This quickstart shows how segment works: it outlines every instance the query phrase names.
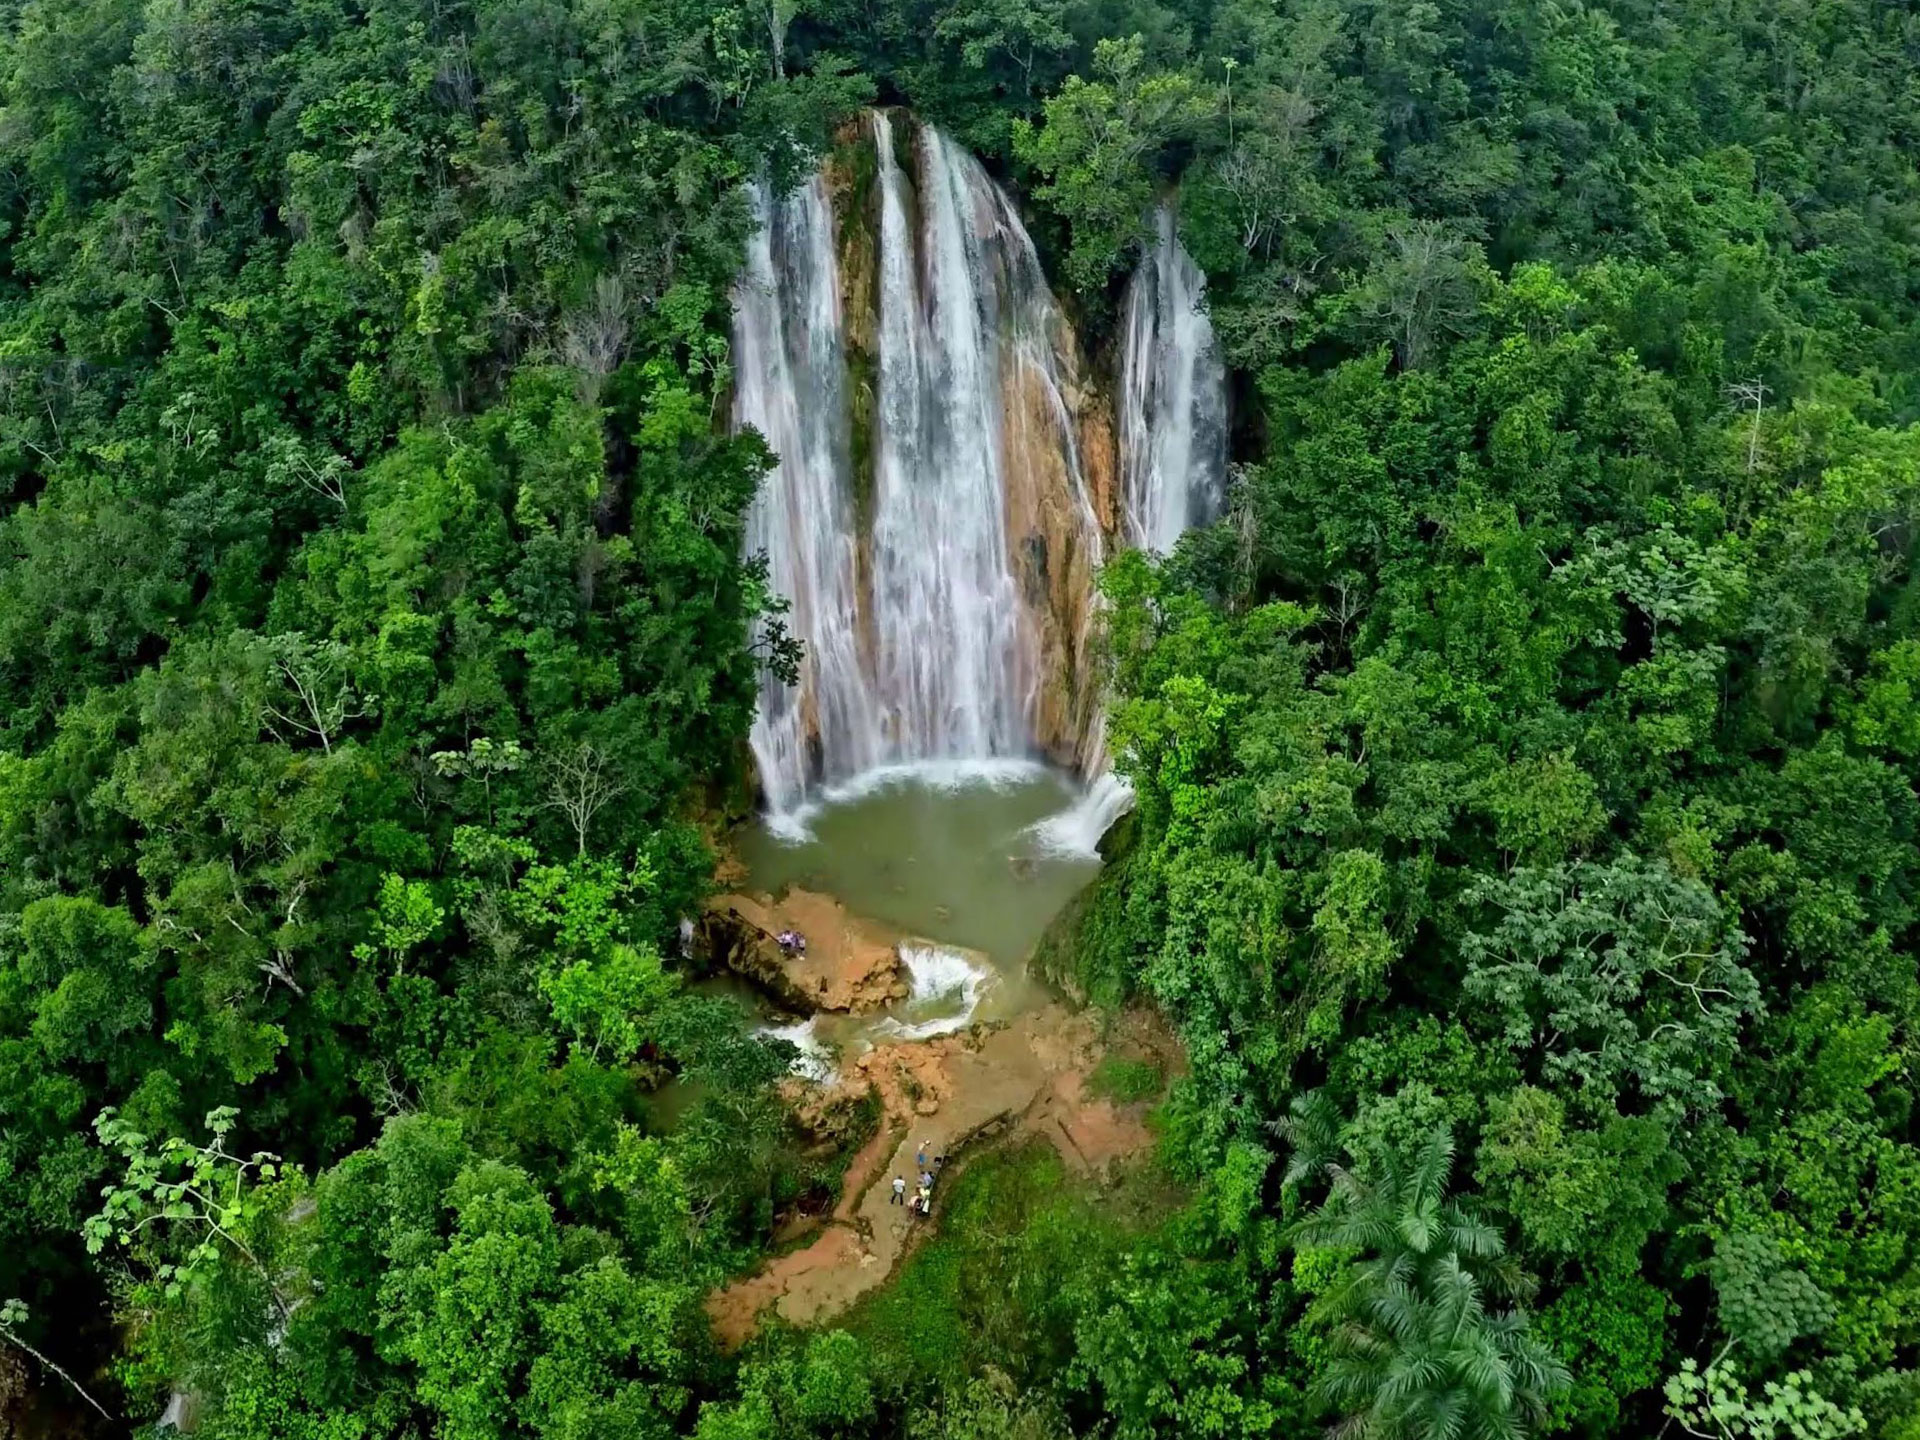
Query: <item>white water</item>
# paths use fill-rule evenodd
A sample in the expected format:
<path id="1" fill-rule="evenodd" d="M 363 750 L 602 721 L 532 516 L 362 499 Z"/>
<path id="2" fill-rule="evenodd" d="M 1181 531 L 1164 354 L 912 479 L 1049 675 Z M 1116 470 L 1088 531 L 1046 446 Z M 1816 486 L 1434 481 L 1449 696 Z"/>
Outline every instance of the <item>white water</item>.
<path id="1" fill-rule="evenodd" d="M 860 659 L 856 618 L 858 608 L 845 363 L 832 212 L 823 178 L 818 176 L 777 204 L 762 184 L 749 190 L 759 224 L 734 295 L 735 423 L 759 429 L 780 460 L 748 512 L 746 552 L 768 554 L 772 589 L 792 602 L 787 624 L 806 647 L 798 686 L 787 686 L 765 671 L 750 740 L 771 808 L 781 811 L 801 799 L 810 773 L 852 774 L 876 762 L 880 751 L 876 705 Z"/>
<path id="2" fill-rule="evenodd" d="M 991 971 L 958 950 L 929 944 L 903 943 L 898 953 L 909 975 L 910 994 L 900 1008 L 909 1018 L 888 1015 L 873 1028 L 874 1037 L 890 1041 L 912 1041 L 955 1032 L 967 1026 L 978 1007 L 982 990 L 992 976 Z"/>
<path id="3" fill-rule="evenodd" d="M 874 586 L 877 685 L 892 759 L 955 759 L 1018 755 L 1026 749 L 1026 705 L 1022 691 L 1019 597 L 1008 560 L 1004 487 L 1001 476 L 997 306 L 982 235 L 986 198 L 949 146 L 930 130 L 923 137 L 918 198 L 923 220 L 924 263 L 911 228 L 907 177 L 895 159 L 891 123 L 883 113 L 873 117 L 881 198 Z"/>
<path id="4" fill-rule="evenodd" d="M 815 791 L 806 801 L 786 811 L 768 813 L 766 820 L 769 832 L 790 843 L 803 843 L 813 838 L 813 822 L 822 812 L 833 807 L 853 804 L 893 787 L 914 787 L 930 791 L 951 793 L 970 788 L 1002 789 L 1031 782 L 1050 773 L 1040 761 L 1019 759 L 981 760 L 933 760 L 880 765 L 863 771 L 846 781 Z"/>
<path id="5" fill-rule="evenodd" d="M 1113 824 L 1131 809 L 1135 796 L 1127 780 L 1108 769 L 1095 775 L 1074 805 L 1030 827 L 1036 848 L 1043 853 L 1072 858 L 1099 858 L 1099 844 Z"/>
<path id="6" fill-rule="evenodd" d="M 1223 500 L 1228 442 L 1225 370 L 1203 301 L 1204 276 L 1177 238 L 1171 209 L 1163 206 L 1155 216 L 1155 238 L 1130 280 L 1126 297 L 1117 439 L 1122 483 L 1122 535 L 1126 543 L 1161 555 L 1169 552 L 1188 529 L 1215 519 Z M 1130 784 L 1109 769 L 1103 737 L 1096 738 L 1087 788 L 1073 806 L 1032 828 L 1040 849 L 1065 856 L 1097 857 L 1099 841 L 1135 801 Z"/>
<path id="7" fill-rule="evenodd" d="M 1156 216 L 1156 239 L 1137 268 L 1127 290 L 1118 425 L 1126 542 L 1164 555 L 1188 528 L 1214 520 L 1223 500 L 1227 454 L 1227 414 L 1224 367 L 1203 302 L 1204 276 L 1177 239 L 1171 210 L 1163 207 Z"/>
<path id="8" fill-rule="evenodd" d="M 963 952 L 928 942 L 905 942 L 898 948 L 901 961 L 908 974 L 910 993 L 892 1012 L 860 1027 L 857 1034 L 840 1036 L 863 1051 L 878 1043 L 896 1043 L 922 1040 L 959 1031 L 971 1022 L 987 986 L 995 979 L 992 971 Z M 822 1034 L 822 1016 L 813 1016 L 800 1021 L 758 1027 L 756 1035 L 791 1042 L 799 1052 L 790 1066 L 792 1073 L 822 1084 L 832 1080 L 838 1069 L 834 1049 Z M 828 1017 L 840 1030 L 849 1026 L 846 1017 Z"/>
<path id="9" fill-rule="evenodd" d="M 817 1082 L 824 1083 L 832 1079 L 835 1072 L 835 1062 L 831 1050 L 818 1034 L 817 1018 L 811 1017 L 805 1020 L 788 1024 L 762 1026 L 755 1033 L 766 1038 L 785 1040 L 793 1044 L 800 1052 L 790 1066 L 791 1072 Z"/>
<path id="10" fill-rule="evenodd" d="M 856 533 L 846 341 L 832 204 L 821 176 L 779 204 L 753 191 L 761 226 L 735 297 L 736 425 L 758 427 L 781 458 L 751 513 L 747 548 L 769 554 L 772 588 L 793 602 L 787 624 L 807 652 L 799 684 L 788 688 L 767 674 L 751 741 L 774 825 L 802 835 L 808 803 L 879 766 L 1023 760 L 1038 752 L 1043 625 L 1021 585 L 1010 536 L 1016 528 L 1012 495 L 1032 496 L 1044 477 L 1011 467 L 1044 465 L 1068 478 L 1079 554 L 1098 558 L 1100 536 L 1081 471 L 1073 412 L 1058 370 L 1057 345 L 1071 341 L 1019 216 L 977 162 L 930 127 L 918 127 L 912 146 L 897 145 L 893 119 L 881 111 L 871 117 L 878 195 L 871 530 L 864 549 Z M 1038 395 L 1039 417 L 1007 415 L 1009 394 Z M 1009 430 L 1016 422 L 1047 430 L 1037 438 Z"/>

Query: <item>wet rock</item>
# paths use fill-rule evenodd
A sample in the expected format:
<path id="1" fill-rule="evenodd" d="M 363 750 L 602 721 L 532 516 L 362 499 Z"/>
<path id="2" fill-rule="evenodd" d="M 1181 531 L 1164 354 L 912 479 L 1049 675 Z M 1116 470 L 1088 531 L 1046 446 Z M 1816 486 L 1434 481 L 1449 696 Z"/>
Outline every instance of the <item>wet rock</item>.
<path id="1" fill-rule="evenodd" d="M 1071 331 L 1062 326 L 1054 338 L 1054 367 L 1066 380 L 1064 392 L 1052 390 L 1047 371 L 1033 365 L 1009 364 L 1002 374 L 1002 398 L 1006 419 L 1002 437 L 1009 550 L 1023 602 L 1023 664 L 1036 679 L 1034 729 L 1036 741 L 1056 762 L 1079 767 L 1097 738 L 1097 687 L 1083 683 L 1092 672 L 1090 650 L 1095 573 L 1104 547 L 1093 503 L 1085 489 L 1071 411 L 1079 362 Z"/>
<path id="2" fill-rule="evenodd" d="M 799 987 L 788 973 L 781 952 L 769 933 L 722 901 L 714 901 L 702 915 L 696 927 L 698 946 L 714 965 L 731 971 L 748 980 L 781 1006 L 807 1016 L 820 1008 L 814 995 Z"/>
<path id="3" fill-rule="evenodd" d="M 730 895 L 711 900 L 703 918 L 702 932 L 711 958 L 752 982 L 780 1004 L 806 1015 L 822 1011 L 865 1013 L 907 993 L 898 950 L 900 936 L 853 914 L 830 896 L 796 889 L 777 900 L 761 895 Z M 788 929 L 806 938 L 806 952 L 791 956 L 783 953 L 775 937 Z"/>

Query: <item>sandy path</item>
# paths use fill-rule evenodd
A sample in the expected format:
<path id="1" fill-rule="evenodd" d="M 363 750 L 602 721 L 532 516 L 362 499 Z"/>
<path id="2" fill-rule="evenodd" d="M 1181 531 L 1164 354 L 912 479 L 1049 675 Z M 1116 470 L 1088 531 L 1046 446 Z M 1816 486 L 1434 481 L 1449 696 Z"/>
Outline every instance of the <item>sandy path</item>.
<path id="1" fill-rule="evenodd" d="M 930 1224 L 891 1200 L 895 1174 L 916 1185 L 916 1152 L 952 1157 L 982 1133 L 1013 1125 L 1049 1139 L 1076 1170 L 1097 1169 L 1150 1143 L 1142 1105 L 1120 1107 L 1089 1095 L 1088 1080 L 1100 1054 L 1092 1019 L 1052 1004 L 993 1030 L 881 1048 L 861 1057 L 850 1082 L 878 1089 L 885 1116 L 880 1134 L 855 1157 L 835 1216 L 812 1244 L 772 1260 L 755 1274 L 709 1295 L 706 1307 L 723 1344 L 736 1345 L 748 1337 L 769 1307 L 790 1323 L 805 1324 L 832 1317 L 886 1280 L 907 1248 L 915 1226 Z M 881 1152 L 888 1161 L 876 1171 L 868 1168 Z"/>

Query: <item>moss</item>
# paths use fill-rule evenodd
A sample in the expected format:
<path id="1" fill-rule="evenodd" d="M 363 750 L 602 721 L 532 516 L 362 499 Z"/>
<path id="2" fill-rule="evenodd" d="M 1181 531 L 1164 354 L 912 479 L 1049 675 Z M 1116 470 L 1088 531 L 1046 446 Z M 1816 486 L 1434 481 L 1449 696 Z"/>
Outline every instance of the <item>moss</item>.
<path id="1" fill-rule="evenodd" d="M 1091 1079 L 1091 1087 L 1094 1093 L 1121 1103 L 1133 1103 L 1157 1097 L 1164 1085 L 1164 1074 L 1156 1061 L 1109 1054 L 1100 1061 Z"/>
<path id="2" fill-rule="evenodd" d="M 874 431 L 877 403 L 878 245 L 879 211 L 878 158 L 871 131 L 864 123 L 844 130 L 828 164 L 829 185 L 834 202 L 844 321 L 852 499 L 859 551 L 864 565 L 873 518 L 875 490 Z"/>
<path id="3" fill-rule="evenodd" d="M 878 155 L 871 133 L 864 123 L 842 132 L 830 159 L 831 184 L 835 193 L 839 244 L 843 255 L 851 243 L 862 238 L 861 231 L 871 236 L 873 216 L 877 215 Z"/>
<path id="4" fill-rule="evenodd" d="M 851 427 L 850 438 L 851 482 L 856 530 L 864 554 L 871 534 L 876 501 L 875 418 L 877 407 L 878 368 L 875 355 L 866 349 L 849 346 L 846 357 Z"/>

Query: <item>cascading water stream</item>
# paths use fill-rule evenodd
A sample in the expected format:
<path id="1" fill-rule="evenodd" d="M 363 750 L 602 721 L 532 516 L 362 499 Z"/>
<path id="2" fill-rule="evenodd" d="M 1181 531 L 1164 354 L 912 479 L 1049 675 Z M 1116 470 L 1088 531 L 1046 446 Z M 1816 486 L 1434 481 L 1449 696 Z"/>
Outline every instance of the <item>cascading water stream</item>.
<path id="1" fill-rule="evenodd" d="M 873 545 L 876 682 L 891 759 L 983 759 L 1025 753 L 1029 736 L 1023 680 L 1020 597 L 1008 561 L 999 382 L 1000 305 L 991 265 L 990 191 L 978 169 L 930 129 L 922 133 L 918 196 L 925 260 L 912 228 L 908 178 L 895 159 L 891 120 L 880 112 L 872 116 L 880 192 L 878 380 Z"/>
<path id="2" fill-rule="evenodd" d="M 885 111 L 867 121 L 873 166 L 863 214 L 836 214 L 849 200 L 848 172 L 830 167 L 784 198 L 750 188 L 758 225 L 735 296 L 735 423 L 763 433 L 779 459 L 749 514 L 747 548 L 767 553 L 772 588 L 791 602 L 786 624 L 804 648 L 796 685 L 766 675 L 751 739 L 771 819 L 802 829 L 813 802 L 904 772 L 1001 774 L 1044 753 L 1091 778 L 1083 801 L 1040 832 L 1047 847 L 1086 853 L 1130 799 L 1107 769 L 1099 698 L 1087 680 L 1096 609 L 1092 580 L 1104 543 L 1081 459 L 1081 427 L 1089 413 L 1073 336 L 1047 286 L 1038 255 L 1013 206 L 974 159 L 929 126 L 902 131 Z M 1218 512 L 1224 485 L 1227 431 L 1223 367 L 1203 303 L 1203 279 L 1164 209 L 1126 296 L 1117 420 L 1120 540 L 1160 553 Z M 855 451 L 855 402 L 870 420 Z"/>
<path id="3" fill-rule="evenodd" d="M 1189 528 L 1210 522 L 1218 514 L 1224 493 L 1228 434 L 1224 368 L 1203 302 L 1204 276 L 1178 240 L 1170 207 L 1156 212 L 1154 238 L 1129 283 L 1125 303 L 1118 436 L 1122 492 L 1121 531 L 1125 544 L 1166 555 Z M 1035 828 L 1040 845 L 1059 854 L 1093 854 L 1108 829 L 1132 806 L 1132 789 L 1109 769 L 1103 738 L 1096 730 L 1088 788 L 1074 806 Z"/>
<path id="4" fill-rule="evenodd" d="M 1224 495 L 1228 434 L 1224 367 L 1203 302 L 1204 276 L 1176 237 L 1172 211 L 1163 206 L 1155 216 L 1155 238 L 1130 281 L 1125 301 L 1125 327 L 1118 423 L 1126 542 L 1144 550 L 1166 554 L 1187 529 L 1215 519 Z"/>
<path id="5" fill-rule="evenodd" d="M 758 427 L 780 457 L 749 517 L 748 547 L 768 553 L 773 588 L 792 602 L 787 624 L 806 652 L 797 686 L 766 676 L 752 740 L 771 817 L 804 826 L 805 801 L 901 766 L 974 767 L 997 776 L 1008 762 L 1084 756 L 1090 700 L 1078 692 L 1100 532 L 1083 478 L 1068 374 L 1078 364 L 1072 336 L 1047 287 L 1037 254 L 1012 206 L 975 160 L 928 126 L 897 145 L 894 120 L 878 111 L 868 121 L 874 163 L 870 213 L 837 217 L 826 174 L 777 203 L 759 186 L 751 197 L 761 223 L 735 296 L 736 425 Z M 853 384 L 871 385 L 869 453 L 853 452 Z"/>
<path id="6" fill-rule="evenodd" d="M 747 516 L 747 552 L 768 555 L 771 588 L 790 602 L 788 625 L 804 645 L 799 684 L 790 686 L 763 672 L 760 703 L 750 738 L 769 806 L 779 812 L 801 801 L 813 774 L 851 775 L 878 763 L 882 752 L 876 707 L 859 652 L 857 558 L 851 491 L 851 440 L 833 214 L 823 177 L 817 177 L 776 203 L 763 183 L 749 189 L 757 224 L 744 273 L 734 291 L 735 422 L 759 430 L 779 458 Z"/>

